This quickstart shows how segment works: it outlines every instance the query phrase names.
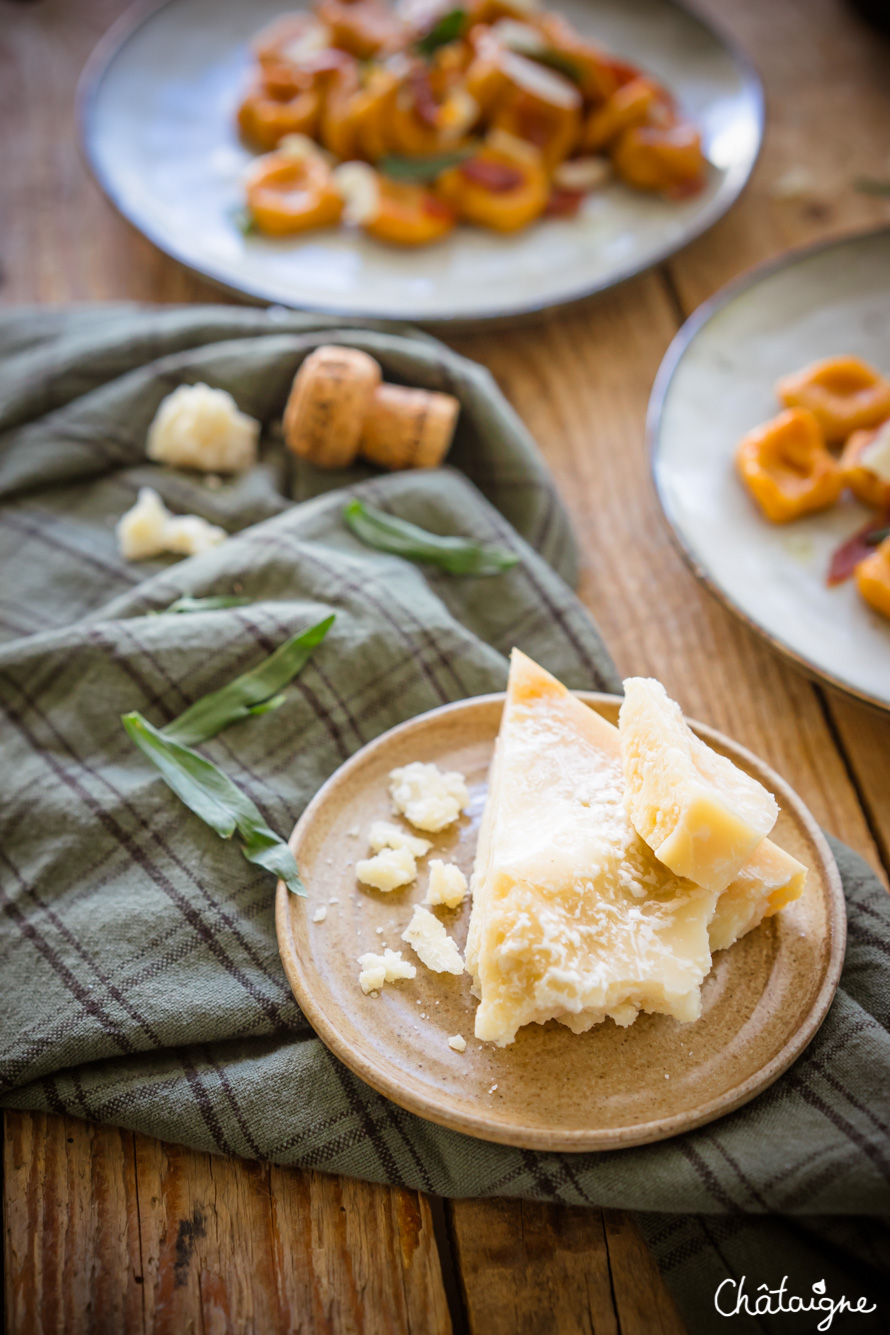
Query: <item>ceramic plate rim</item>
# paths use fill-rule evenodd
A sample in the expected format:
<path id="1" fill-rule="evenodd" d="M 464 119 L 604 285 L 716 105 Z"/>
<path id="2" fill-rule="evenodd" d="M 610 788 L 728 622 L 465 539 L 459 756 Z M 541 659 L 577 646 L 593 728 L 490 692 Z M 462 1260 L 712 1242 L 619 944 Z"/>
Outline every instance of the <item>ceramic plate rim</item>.
<path id="1" fill-rule="evenodd" d="M 703 1125 L 744 1105 L 772 1084 L 805 1050 L 824 1020 L 839 984 L 846 946 L 846 917 L 844 893 L 836 861 L 825 837 L 809 809 L 791 786 L 756 755 L 716 730 L 690 719 L 689 724 L 704 740 L 725 747 L 764 774 L 785 809 L 792 808 L 818 853 L 827 885 L 827 930 L 830 948 L 823 978 L 807 1016 L 779 1050 L 763 1067 L 717 1097 L 681 1113 L 627 1126 L 560 1131 L 517 1125 L 511 1129 L 489 1121 L 483 1113 L 449 1112 L 433 1101 L 401 1086 L 389 1067 L 373 1050 L 353 1048 L 330 1022 L 304 982 L 291 924 L 291 894 L 280 880 L 276 892 L 276 932 L 282 964 L 295 997 L 312 1028 L 338 1060 L 380 1094 L 423 1119 L 482 1140 L 527 1149 L 570 1152 L 586 1152 L 625 1148 L 663 1140 Z M 362 747 L 327 779 L 304 810 L 288 842 L 294 849 L 342 773 L 428 721 L 504 700 L 505 692 L 473 697 L 441 706 L 398 724 Z M 580 691 L 574 693 L 594 709 L 600 704 L 612 706 L 621 698 L 607 693 Z"/>
<path id="2" fill-rule="evenodd" d="M 664 0 L 706 31 L 728 54 L 738 70 L 746 94 L 750 98 L 757 128 L 757 139 L 748 169 L 731 192 L 713 200 L 679 241 L 668 243 L 648 258 L 589 286 L 581 285 L 577 292 L 555 300 L 529 301 L 474 315 L 445 311 L 416 317 L 368 311 L 358 316 L 347 306 L 309 302 L 288 308 L 347 318 L 442 326 L 475 326 L 524 317 L 539 317 L 552 310 L 565 308 L 617 287 L 657 267 L 702 236 L 733 208 L 749 181 L 763 148 L 766 108 L 763 83 L 753 59 L 722 24 L 686 5 L 685 0 Z M 103 34 L 89 56 L 79 78 L 75 98 L 75 117 L 81 151 L 90 173 L 117 213 L 161 252 L 188 271 L 216 285 L 221 291 L 261 305 L 282 304 L 250 283 L 235 285 L 211 268 L 198 268 L 129 213 L 113 184 L 99 165 L 93 142 L 92 130 L 96 101 L 102 81 L 115 59 L 138 30 L 177 0 L 135 0 Z"/>
<path id="3" fill-rule="evenodd" d="M 705 300 L 685 321 L 673 338 L 658 369 L 649 398 L 645 430 L 651 480 L 673 544 L 694 575 L 720 603 L 782 656 L 790 661 L 812 679 L 826 683 L 843 695 L 883 712 L 890 712 L 890 695 L 884 698 L 872 694 L 822 668 L 764 627 L 733 598 L 710 574 L 690 545 L 671 511 L 658 471 L 662 421 L 668 394 L 675 375 L 693 342 L 708 324 L 737 298 L 776 274 L 825 252 L 859 244 L 884 235 L 890 239 L 890 223 L 796 246 L 746 270 Z"/>

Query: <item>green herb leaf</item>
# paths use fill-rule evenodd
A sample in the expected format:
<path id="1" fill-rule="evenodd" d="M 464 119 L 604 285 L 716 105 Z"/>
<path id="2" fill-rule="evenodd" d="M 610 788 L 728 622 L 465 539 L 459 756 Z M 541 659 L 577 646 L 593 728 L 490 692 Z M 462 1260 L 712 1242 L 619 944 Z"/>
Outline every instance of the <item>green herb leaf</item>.
<path id="1" fill-rule="evenodd" d="M 878 546 L 890 536 L 890 526 L 883 526 L 872 530 L 865 534 L 863 538 L 864 543 L 870 546 Z"/>
<path id="2" fill-rule="evenodd" d="M 451 574 L 460 575 L 494 576 L 516 565 L 520 558 L 503 549 L 483 546 L 463 537 L 437 535 L 409 522 L 390 515 L 355 498 L 345 505 L 342 512 L 343 521 L 363 543 L 378 550 L 401 556 L 414 561 L 436 565 Z"/>
<path id="3" fill-rule="evenodd" d="M 440 154 L 411 157 L 393 154 L 384 156 L 377 164 L 380 171 L 392 180 L 423 183 L 433 181 L 444 172 L 460 164 L 473 155 L 474 150 L 468 148 Z"/>
<path id="4" fill-rule="evenodd" d="M 865 194 L 880 196 L 890 196 L 890 180 L 884 180 L 868 177 L 859 177 L 854 182 L 854 188 L 858 191 Z"/>
<path id="5" fill-rule="evenodd" d="M 267 705 L 301 670 L 334 621 L 333 615 L 306 631 L 291 637 L 257 667 L 233 680 L 223 687 L 199 699 L 163 729 L 165 737 L 184 746 L 190 746 L 210 739 L 231 724 L 247 717 L 260 706 Z"/>
<path id="6" fill-rule="evenodd" d="M 433 54 L 438 48 L 459 38 L 463 33 L 467 17 L 466 11 L 462 8 L 456 8 L 441 16 L 425 35 L 416 44 L 416 48 L 419 53 L 427 57 Z"/>
<path id="7" fill-rule="evenodd" d="M 230 220 L 237 230 L 245 237 L 256 234 L 259 230 L 256 221 L 250 211 L 245 206 L 236 205 L 229 212 Z"/>
<path id="8" fill-rule="evenodd" d="M 186 614 L 217 610 L 249 604 L 253 600 L 247 597 L 236 595 L 216 595 L 197 598 L 185 595 L 179 598 L 165 608 L 155 611 L 150 615 Z"/>
<path id="9" fill-rule="evenodd" d="M 242 840 L 241 851 L 247 860 L 272 872 L 282 879 L 292 892 L 302 896 L 306 894 L 294 857 L 286 843 L 266 825 L 257 807 L 222 770 L 192 749 L 173 740 L 152 725 L 139 713 L 134 711 L 121 717 L 130 738 L 139 749 L 158 769 L 164 781 L 188 808 L 197 815 L 222 838 L 229 839 L 237 829 Z"/>
<path id="10" fill-rule="evenodd" d="M 568 56 L 552 48 L 546 48 L 542 50 L 525 53 L 529 58 L 562 74 L 572 82 L 580 85 L 583 75 L 579 65 Z"/>

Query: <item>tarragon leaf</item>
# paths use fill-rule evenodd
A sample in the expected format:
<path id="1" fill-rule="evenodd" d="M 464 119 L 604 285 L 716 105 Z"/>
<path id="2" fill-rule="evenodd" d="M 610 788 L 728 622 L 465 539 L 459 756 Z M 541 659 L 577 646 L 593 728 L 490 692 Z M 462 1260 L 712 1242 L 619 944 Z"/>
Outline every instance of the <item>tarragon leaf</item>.
<path id="1" fill-rule="evenodd" d="M 454 536 L 440 536 L 409 522 L 388 514 L 355 498 L 343 507 L 342 516 L 345 523 L 360 541 L 373 548 L 419 562 L 436 565 L 451 574 L 485 576 L 496 575 L 516 565 L 519 557 L 501 548 L 480 545 L 470 539 Z"/>
<path id="2" fill-rule="evenodd" d="M 279 698 L 274 705 L 269 703 L 302 669 L 335 620 L 332 615 L 313 627 L 290 638 L 254 669 L 237 677 L 223 687 L 200 698 L 162 730 L 166 737 L 185 746 L 191 746 L 210 739 L 231 724 L 250 716 L 261 706 L 276 707 L 284 700 Z"/>
<path id="3" fill-rule="evenodd" d="M 869 177 L 859 177 L 854 182 L 854 188 L 861 193 L 878 196 L 890 196 L 890 180 L 886 180 Z"/>
<path id="4" fill-rule="evenodd" d="M 197 815 L 222 838 L 230 839 L 237 829 L 242 841 L 241 850 L 247 860 L 272 872 L 285 882 L 291 892 L 302 896 L 306 894 L 294 857 L 286 843 L 267 826 L 255 804 L 221 769 L 192 749 L 174 740 L 148 722 L 138 711 L 121 716 L 123 724 L 130 738 L 144 755 L 155 765 L 164 781 L 188 808 Z"/>
<path id="5" fill-rule="evenodd" d="M 382 174 L 396 181 L 423 183 L 431 182 L 444 172 L 462 163 L 474 154 L 474 150 L 469 148 L 433 155 L 407 156 L 395 154 L 385 155 L 377 164 Z"/>
<path id="6" fill-rule="evenodd" d="M 167 607 L 151 613 L 151 615 L 186 614 L 217 610 L 246 605 L 252 602 L 252 598 L 236 595 L 214 595 L 203 597 L 195 597 L 184 595 L 176 600 Z"/>
<path id="7" fill-rule="evenodd" d="M 458 39 L 463 33 L 467 18 L 467 12 L 462 8 L 454 8 L 441 16 L 433 25 L 425 35 L 417 41 L 416 48 L 419 53 L 427 57 L 431 56 L 440 47 Z"/>

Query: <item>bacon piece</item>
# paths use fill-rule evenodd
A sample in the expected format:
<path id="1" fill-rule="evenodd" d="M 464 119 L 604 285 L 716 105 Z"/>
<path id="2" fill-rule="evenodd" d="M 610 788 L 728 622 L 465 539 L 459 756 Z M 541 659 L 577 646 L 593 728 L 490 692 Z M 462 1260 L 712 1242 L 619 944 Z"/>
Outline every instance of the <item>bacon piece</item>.
<path id="1" fill-rule="evenodd" d="M 550 196 L 544 211 L 545 216 L 556 217 L 571 217 L 576 215 L 584 198 L 584 192 L 577 191 L 559 187 L 553 187 Z"/>
<path id="2" fill-rule="evenodd" d="M 428 74 L 422 67 L 415 67 L 408 78 L 415 112 L 419 120 L 431 128 L 437 128 L 439 121 L 439 105 L 435 98 Z"/>
<path id="3" fill-rule="evenodd" d="M 522 185 L 524 179 L 521 171 L 509 164 L 478 158 L 474 158 L 462 164 L 459 169 L 462 175 L 472 182 L 494 193 L 506 193 Z"/>
<path id="4" fill-rule="evenodd" d="M 882 516 L 873 517 L 859 530 L 838 547 L 832 555 L 826 580 L 827 585 L 831 587 L 842 583 L 852 576 L 857 566 L 875 550 L 876 543 L 868 539 L 888 527 L 890 523 L 890 510 Z"/>

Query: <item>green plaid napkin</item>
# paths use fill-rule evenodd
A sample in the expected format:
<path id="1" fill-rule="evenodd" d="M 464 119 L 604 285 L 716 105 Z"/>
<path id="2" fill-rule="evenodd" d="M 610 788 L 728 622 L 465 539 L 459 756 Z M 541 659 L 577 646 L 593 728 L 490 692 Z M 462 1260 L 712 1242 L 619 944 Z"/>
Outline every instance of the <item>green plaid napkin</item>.
<path id="1" fill-rule="evenodd" d="M 743 1274 L 752 1310 L 764 1284 L 809 1299 L 822 1279 L 827 1299 L 884 1301 L 883 1312 L 835 1317 L 831 1330 L 886 1330 L 890 1257 L 890 900 L 860 858 L 837 846 L 848 901 L 850 941 L 841 989 L 822 1030 L 796 1066 L 754 1103 L 710 1126 L 660 1144 L 601 1155 L 543 1155 L 484 1144 L 417 1119 L 374 1093 L 330 1056 L 301 1015 L 279 965 L 273 922 L 273 882 L 182 808 L 126 739 L 118 716 L 135 707 L 159 725 L 331 610 L 336 626 L 277 712 L 231 727 L 206 749 L 252 797 L 271 826 L 285 834 L 321 782 L 352 752 L 390 726 L 441 703 L 504 687 L 509 647 L 516 642 L 572 686 L 615 690 L 619 682 L 595 627 L 569 588 L 576 558 L 567 519 L 531 440 L 486 373 L 418 332 L 351 328 L 283 311 L 116 306 L 10 311 L 0 321 L 0 1103 L 9 1108 L 56 1110 L 128 1127 L 205 1150 L 299 1165 L 456 1196 L 503 1195 L 635 1209 L 693 1331 L 812 1331 L 824 1314 L 720 1317 L 713 1293 L 730 1308 Z M 279 420 L 299 360 L 319 341 L 340 339 L 370 350 L 390 378 L 455 392 L 463 406 L 451 467 L 426 474 L 319 474 L 282 450 Z M 265 424 L 260 467 L 222 484 L 147 463 L 145 430 L 160 400 L 178 384 L 199 380 L 232 390 L 241 408 Z M 495 580 L 455 579 L 363 548 L 338 519 L 345 489 L 429 528 L 495 541 L 520 553 L 521 564 Z M 113 524 L 147 482 L 176 510 L 199 513 L 235 536 L 201 558 L 127 565 L 118 557 Z M 255 599 L 250 605 L 193 616 L 149 617 L 177 597 L 235 591 Z"/>

